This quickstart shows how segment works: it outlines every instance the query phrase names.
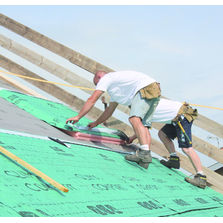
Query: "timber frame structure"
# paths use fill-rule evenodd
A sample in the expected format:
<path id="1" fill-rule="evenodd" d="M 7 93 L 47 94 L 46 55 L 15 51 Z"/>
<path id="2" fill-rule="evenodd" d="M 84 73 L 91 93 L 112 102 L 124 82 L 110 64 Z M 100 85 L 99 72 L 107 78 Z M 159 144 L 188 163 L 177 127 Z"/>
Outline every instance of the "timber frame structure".
<path id="1" fill-rule="evenodd" d="M 75 65 L 93 74 L 98 70 L 103 70 L 109 72 L 113 70 L 67 47 L 57 42 L 10 18 L 0 13 L 0 25 L 46 49 L 64 58 Z M 93 84 L 90 82 L 82 78 L 73 72 L 57 64 L 27 48 L 0 34 L 0 45 L 6 49 L 12 52 L 56 76 L 72 84 L 93 88 Z M 79 108 L 84 104 L 83 100 L 62 89 L 55 85 L 42 82 L 38 82 L 33 80 L 26 80 L 40 89 L 52 95 L 72 107 Z M 210 157 L 223 165 L 223 151 L 211 144 L 193 135 L 193 145 L 194 149 Z M 198 119 L 193 124 L 204 130 L 211 133 L 220 138 L 223 138 L 223 125 L 209 119 L 203 115 L 199 115 Z M 0 55 L 0 66 L 10 72 L 17 73 L 26 76 L 45 80 L 35 73 L 30 71 L 2 55 Z M 204 172 L 207 176 L 209 186 L 215 190 L 223 194 L 223 176 L 203 166 Z M 1 78 L 25 92 L 35 96 L 40 97 L 37 93 L 25 86 L 4 75 L 0 75 Z M 166 158 L 168 154 L 166 150 L 162 144 L 152 138 L 151 150 L 161 156 Z M 132 129 L 126 124 L 111 116 L 110 120 L 113 124 L 112 127 L 119 129 L 125 132 L 129 135 L 132 133 Z M 194 175 L 194 169 L 187 157 L 179 153 L 178 154 L 181 160 L 181 167 Z M 95 120 L 102 111 L 94 107 L 88 115 Z M 129 110 L 122 106 L 118 106 L 119 110 L 127 114 Z M 155 124 L 152 126 L 156 129 L 160 129 L 163 124 Z"/>

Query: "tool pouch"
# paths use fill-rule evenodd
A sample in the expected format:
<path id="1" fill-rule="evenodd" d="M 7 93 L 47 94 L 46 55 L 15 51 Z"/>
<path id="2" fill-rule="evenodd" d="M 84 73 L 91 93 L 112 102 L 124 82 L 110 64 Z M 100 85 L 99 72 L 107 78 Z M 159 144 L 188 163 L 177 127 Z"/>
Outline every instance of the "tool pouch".
<path id="1" fill-rule="evenodd" d="M 142 98 L 151 99 L 156 98 L 161 96 L 161 93 L 160 84 L 156 82 L 153 83 L 141 89 L 140 92 Z"/>
<path id="2" fill-rule="evenodd" d="M 180 121 L 181 117 L 182 114 L 188 121 L 188 122 L 192 122 L 194 120 L 198 117 L 198 113 L 197 109 L 193 109 L 190 105 L 189 107 L 189 104 L 185 102 L 181 107 L 177 115 L 173 120 L 173 122 L 177 122 Z"/>

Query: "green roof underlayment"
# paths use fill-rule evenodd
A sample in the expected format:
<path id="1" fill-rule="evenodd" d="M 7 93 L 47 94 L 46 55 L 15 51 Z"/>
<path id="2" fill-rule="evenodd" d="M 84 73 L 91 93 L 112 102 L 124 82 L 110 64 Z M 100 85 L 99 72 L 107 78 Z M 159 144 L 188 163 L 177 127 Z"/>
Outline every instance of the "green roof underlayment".
<path id="1" fill-rule="evenodd" d="M 6 90 L 2 89 L 4 90 L 0 90 L 0 97 L 1 97 L 8 101 L 12 103 L 36 117 L 46 122 L 51 125 L 61 129 L 69 130 L 72 128 L 71 131 L 77 131 L 85 133 L 89 133 L 94 135 L 98 135 L 110 137 L 115 138 L 121 138 L 119 135 L 115 134 L 111 134 L 99 132 L 88 131 L 84 130 L 80 130 L 74 127 L 69 126 L 69 129 L 66 127 L 65 123 L 68 118 L 73 117 L 78 114 L 77 112 L 62 104 L 43 99 L 27 95 L 17 92 Z M 83 126 L 87 126 L 91 121 L 85 117 L 83 117 L 78 123 L 78 125 Z M 98 128 L 103 128 L 103 127 L 99 125 Z"/>
<path id="2" fill-rule="evenodd" d="M 34 216 L 45 217 L 49 216 L 54 217 L 88 217 L 137 216 L 197 216 L 201 217 L 206 216 L 223 216 L 223 195 L 209 188 L 201 189 L 191 185 L 184 181 L 184 176 L 181 172 L 168 169 L 161 165 L 157 159 L 154 159 L 147 170 L 137 165 L 125 160 L 123 155 L 118 153 L 78 145 L 70 144 L 69 148 L 50 140 L 0 133 L 0 145 L 6 149 L 19 157 L 69 189 L 69 193 L 63 193 L 48 185 L 43 181 L 2 155 L 0 155 L 0 216 Z"/>

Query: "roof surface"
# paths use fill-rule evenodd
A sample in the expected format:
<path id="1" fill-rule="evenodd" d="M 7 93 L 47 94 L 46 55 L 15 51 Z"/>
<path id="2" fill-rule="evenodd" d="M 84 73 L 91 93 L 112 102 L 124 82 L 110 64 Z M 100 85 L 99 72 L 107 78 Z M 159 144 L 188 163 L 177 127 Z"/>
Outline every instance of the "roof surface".
<path id="1" fill-rule="evenodd" d="M 0 111 L 1 117 L 0 145 L 69 189 L 68 193 L 61 192 L 16 163 L 4 156 L 0 156 L 1 163 L 0 182 L 0 216 L 53 216 L 57 217 L 114 216 L 200 216 L 223 216 L 223 195 L 209 188 L 201 189 L 193 186 L 184 181 L 184 174 L 179 171 L 171 170 L 161 165 L 158 159 L 154 158 L 147 171 L 133 163 L 126 161 L 123 154 L 132 151 L 120 146 L 93 143 L 89 141 L 79 141 L 61 132 L 52 126 L 63 128 L 65 120 L 76 112 L 61 104 L 5 90 L 0 90 L 1 107 Z M 66 143 L 67 147 L 49 139 L 48 136 L 57 138 Z M 90 120 L 84 119 L 85 124 Z"/>

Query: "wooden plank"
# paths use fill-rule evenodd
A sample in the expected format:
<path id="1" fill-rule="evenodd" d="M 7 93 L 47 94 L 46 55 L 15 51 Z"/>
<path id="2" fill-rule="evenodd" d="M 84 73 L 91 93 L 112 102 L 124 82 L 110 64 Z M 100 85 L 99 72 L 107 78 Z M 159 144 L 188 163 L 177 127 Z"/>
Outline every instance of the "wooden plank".
<path id="1" fill-rule="evenodd" d="M 35 43 L 45 48 L 66 59 L 80 67 L 92 73 L 94 73 L 98 70 L 112 71 L 113 70 L 109 68 L 83 55 L 78 52 L 71 49 L 55 41 L 24 25 L 2 14 L 0 14 L 0 24 L 6 28 L 14 32 Z"/>
<path id="2" fill-rule="evenodd" d="M 223 194 L 223 190 L 219 189 L 219 188 L 212 185 L 209 185 L 209 187 L 216 191 L 217 192 L 218 192 L 222 194 Z"/>
<path id="3" fill-rule="evenodd" d="M 76 86 L 79 86 L 94 89 L 95 87 L 92 81 L 91 82 L 83 78 L 82 78 L 73 72 L 69 70 L 64 67 L 59 65 L 52 61 L 31 50 L 16 42 L 0 34 L 0 45 L 4 48 L 27 60 L 32 63 L 38 66 L 52 74 L 53 74 L 65 81 L 66 81 Z M 91 91 L 83 89 L 87 94 L 91 93 Z"/>
<path id="4" fill-rule="evenodd" d="M 213 145 L 199 138 L 194 135 L 192 136 L 193 142 L 193 148 L 202 153 L 206 155 L 223 164 L 223 150 L 221 150 Z"/>
<path id="5" fill-rule="evenodd" d="M 61 66 L 33 51 L 0 34 L 0 45 L 6 49 L 18 55 L 32 63 L 38 66 L 52 74 L 53 74 L 65 81 L 66 81 L 74 85 L 83 86 L 87 88 L 91 88 L 94 89 L 95 87 L 93 83 L 83 78 L 82 78 L 73 72 Z M 119 105 L 118 104 L 118 109 L 125 113 L 129 114 L 129 109 L 127 106 Z M 91 93 L 91 91 L 83 89 L 87 94 Z"/>
<path id="6" fill-rule="evenodd" d="M 6 28 L 14 32 L 35 43 L 47 49 L 68 60 L 78 66 L 94 74 L 97 70 L 104 70 L 108 72 L 114 71 L 112 69 L 105 66 L 67 47 L 57 42 L 22 24 L 0 13 L 0 24 Z M 193 123 L 203 129 L 214 134 L 219 137 L 223 138 L 223 125 L 215 122 L 205 117 L 206 116 L 199 115 L 198 120 Z M 129 111 L 120 105 L 119 109 L 123 110 L 126 114 Z"/>
<path id="7" fill-rule="evenodd" d="M 83 101 L 72 95 L 68 93 L 59 87 L 52 84 L 41 82 L 39 82 L 32 80 L 27 79 L 27 81 L 37 87 L 50 94 L 57 97 L 59 100 L 63 101 L 68 104 L 79 107 L 80 106 L 83 104 Z M 34 78 L 37 78 L 41 80 L 47 80 L 32 72 L 17 64 L 2 55 L 0 55 L 0 66 L 9 71 L 9 72 L 18 73 L 22 75 Z"/>
<path id="8" fill-rule="evenodd" d="M 49 183 L 58 189 L 64 192 L 68 192 L 69 190 L 65 187 L 54 180 L 48 176 L 37 169 L 31 165 L 7 150 L 1 146 L 0 147 L 0 152 L 17 163 L 24 167 L 36 175 Z"/>
<path id="9" fill-rule="evenodd" d="M 221 125 L 221 124 L 214 121 L 200 114 L 199 114 L 197 119 L 194 122 L 195 125 L 215 135 L 218 137 L 223 138 L 223 125 Z M 199 112 L 199 107 L 198 110 Z M 221 112 L 220 110 L 219 112 Z"/>
<path id="10" fill-rule="evenodd" d="M 192 135 L 192 145 L 194 149 L 212 158 L 218 162 L 222 163 L 223 165 L 223 150 L 221 150 L 213 145 L 199 138 L 194 135 Z M 153 123 L 153 128 L 160 130 L 164 125 L 165 124 L 157 123 Z"/>
<path id="11" fill-rule="evenodd" d="M 206 175 L 208 179 L 207 181 L 214 186 L 221 190 L 223 190 L 223 176 L 222 176 L 219 174 L 205 167 L 204 168 L 204 172 Z"/>

